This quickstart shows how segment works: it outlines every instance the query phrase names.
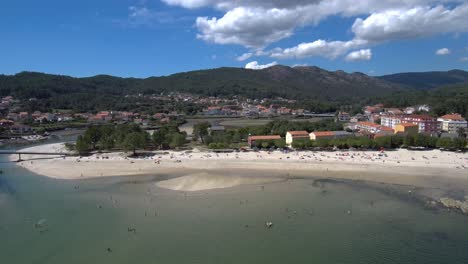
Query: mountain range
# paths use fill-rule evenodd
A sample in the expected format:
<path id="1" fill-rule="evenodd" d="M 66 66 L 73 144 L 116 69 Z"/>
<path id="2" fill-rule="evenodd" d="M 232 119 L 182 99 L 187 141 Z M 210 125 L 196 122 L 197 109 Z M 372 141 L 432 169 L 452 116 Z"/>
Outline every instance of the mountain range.
<path id="1" fill-rule="evenodd" d="M 435 88 L 441 86 L 457 84 L 468 82 L 468 72 L 460 70 L 452 70 L 450 71 L 443 71 L 421 72 L 401 73 L 376 77 L 379 79 L 389 82 L 401 85 L 405 87 L 409 87 L 422 90 Z"/>
<path id="2" fill-rule="evenodd" d="M 254 98 L 267 98 L 279 96 L 292 99 L 310 99 L 336 101 L 389 95 L 398 92 L 415 89 L 431 89 L 441 86 L 468 82 L 468 72 L 460 70 L 455 70 L 443 72 L 403 73 L 376 77 L 372 77 L 359 72 L 349 73 L 342 71 L 329 71 L 316 67 L 311 66 L 291 67 L 279 65 L 260 70 L 254 70 L 239 68 L 221 68 L 180 73 L 162 77 L 152 77 L 143 79 L 133 78 L 123 78 L 105 75 L 98 75 L 93 77 L 81 78 L 32 72 L 24 72 L 14 75 L 0 75 L 0 96 L 11 95 L 24 99 L 31 98 L 48 98 L 58 96 L 71 96 L 75 94 L 117 96 L 142 93 L 147 94 L 155 94 L 173 92 L 183 92 L 211 96 L 232 96 L 236 95 Z"/>

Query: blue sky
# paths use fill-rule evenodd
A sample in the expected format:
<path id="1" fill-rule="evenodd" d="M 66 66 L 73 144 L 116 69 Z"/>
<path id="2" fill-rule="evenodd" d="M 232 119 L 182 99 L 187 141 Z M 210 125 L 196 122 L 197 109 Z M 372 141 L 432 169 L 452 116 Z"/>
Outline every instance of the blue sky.
<path id="1" fill-rule="evenodd" d="M 393 0 L 363 0 L 356 4 L 350 0 L 274 0 L 270 1 L 254 0 L 229 1 L 225 0 L 88 0 L 73 1 L 43 0 L 16 0 L 3 3 L 0 10 L 0 73 L 11 74 L 23 71 L 35 71 L 76 76 L 80 77 L 101 74 L 107 74 L 125 77 L 142 77 L 166 75 L 178 72 L 227 66 L 261 68 L 268 64 L 301 65 L 314 65 L 330 70 L 360 71 L 372 75 L 379 75 L 398 72 L 460 69 L 468 70 L 468 1 L 422 0 L 397 1 Z"/>

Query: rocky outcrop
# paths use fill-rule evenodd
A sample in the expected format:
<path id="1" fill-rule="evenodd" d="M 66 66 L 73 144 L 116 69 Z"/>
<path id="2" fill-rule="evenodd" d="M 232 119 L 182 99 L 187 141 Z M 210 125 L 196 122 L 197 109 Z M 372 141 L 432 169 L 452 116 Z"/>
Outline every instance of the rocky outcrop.
<path id="1" fill-rule="evenodd" d="M 468 215 L 468 196 L 465 196 L 465 201 L 462 201 L 446 197 L 440 199 L 440 201 L 444 206 L 448 208 L 460 210 L 463 213 Z"/>

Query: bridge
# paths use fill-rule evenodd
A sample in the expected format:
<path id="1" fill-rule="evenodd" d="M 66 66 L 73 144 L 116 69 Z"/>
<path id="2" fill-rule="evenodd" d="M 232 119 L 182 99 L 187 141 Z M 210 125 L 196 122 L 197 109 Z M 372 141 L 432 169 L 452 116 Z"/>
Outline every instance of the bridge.
<path id="1" fill-rule="evenodd" d="M 22 161 L 21 156 L 22 155 L 32 155 L 43 156 L 41 155 L 48 156 L 74 156 L 74 154 L 73 153 L 55 152 L 37 152 L 19 151 L 0 151 L 0 155 L 18 155 L 18 162 L 21 161 Z"/>

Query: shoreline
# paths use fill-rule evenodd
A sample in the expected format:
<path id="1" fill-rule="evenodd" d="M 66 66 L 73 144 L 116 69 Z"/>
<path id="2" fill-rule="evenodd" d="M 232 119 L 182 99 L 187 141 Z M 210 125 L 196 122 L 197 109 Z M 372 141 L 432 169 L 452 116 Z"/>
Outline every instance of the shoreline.
<path id="1" fill-rule="evenodd" d="M 211 152 L 181 151 L 154 152 L 152 156 L 141 158 L 129 158 L 121 152 L 96 154 L 86 157 L 45 157 L 29 155 L 22 155 L 23 161 L 17 163 L 17 165 L 36 174 L 54 179 L 75 180 L 108 177 L 164 176 L 162 180 L 155 183 L 157 187 L 176 191 L 193 192 L 229 188 L 244 185 L 262 185 L 270 183 L 299 179 L 349 181 L 359 183 L 391 185 L 408 187 L 408 191 L 429 198 L 430 202 L 429 206 L 441 206 L 468 214 L 468 154 L 464 153 L 443 152 L 435 150 L 423 151 L 396 150 L 387 152 L 372 151 L 300 152 L 283 153 L 278 151 L 274 152 L 248 152 L 215 154 Z M 66 152 L 63 142 L 36 146 L 24 149 L 24 151 L 51 152 Z M 16 160 L 16 155 L 10 155 L 10 161 Z"/>
<path id="2" fill-rule="evenodd" d="M 27 155 L 22 155 L 23 161 L 16 163 L 21 167 L 40 175 L 52 178 L 69 180 L 115 176 L 132 176 L 158 174 L 172 174 L 185 171 L 204 172 L 233 175 L 237 173 L 245 175 L 263 172 L 269 172 L 283 178 L 292 177 L 312 177 L 358 180 L 425 187 L 431 186 L 436 182 L 443 185 L 452 185 L 451 182 L 468 191 L 468 153 L 441 152 L 437 150 L 423 151 L 396 150 L 387 152 L 371 151 L 351 151 L 317 152 L 308 151 L 283 153 L 278 151 L 272 152 L 246 152 L 217 154 L 212 152 L 185 151 L 179 152 L 175 151 L 155 152 L 155 156 L 142 158 L 128 158 L 123 152 L 96 154 L 86 157 L 50 157 Z M 56 143 L 35 146 L 23 149 L 23 151 L 62 152 L 66 151 L 62 143 Z M 18 157 L 11 155 L 9 160 L 14 161 Z"/>

